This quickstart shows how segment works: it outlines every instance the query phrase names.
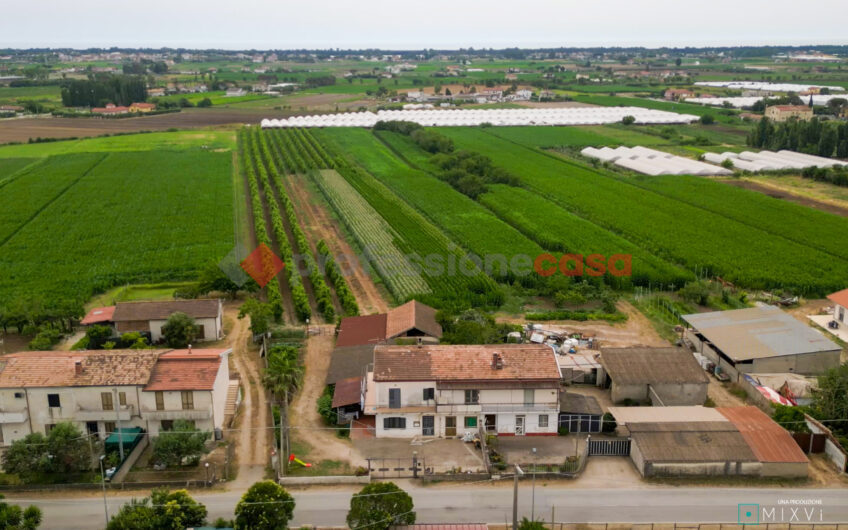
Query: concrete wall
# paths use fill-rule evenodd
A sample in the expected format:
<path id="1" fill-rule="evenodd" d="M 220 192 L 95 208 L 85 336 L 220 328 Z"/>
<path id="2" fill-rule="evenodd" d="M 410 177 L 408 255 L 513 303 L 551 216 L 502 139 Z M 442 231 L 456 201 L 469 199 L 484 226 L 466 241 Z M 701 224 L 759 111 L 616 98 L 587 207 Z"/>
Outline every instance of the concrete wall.
<path id="1" fill-rule="evenodd" d="M 808 463 L 762 463 L 761 466 L 760 476 L 767 477 L 786 477 L 790 478 L 799 477 L 808 477 Z"/>
<path id="2" fill-rule="evenodd" d="M 190 410 L 183 410 L 181 391 L 163 391 L 164 405 L 164 410 L 160 411 L 156 410 L 155 392 L 141 392 L 141 405 L 142 415 L 146 420 L 145 426 L 151 437 L 157 437 L 161 428 L 161 421 L 166 420 L 173 421 L 181 419 L 194 421 L 196 427 L 203 430 L 213 430 L 213 393 L 209 391 L 192 391 L 194 408 Z"/>
<path id="3" fill-rule="evenodd" d="M 421 418 L 424 415 L 421 413 L 381 413 L 376 415 L 376 437 L 381 438 L 411 438 L 422 435 Z M 406 427 L 403 429 L 396 429 L 398 428 L 388 429 L 384 429 L 384 418 L 401 417 L 406 419 Z M 436 434 L 439 435 L 438 425 L 436 425 Z M 415 422 L 419 422 L 419 426 L 415 426 Z"/>
<path id="4" fill-rule="evenodd" d="M 754 476 L 759 476 L 761 472 L 761 464 L 752 462 L 706 462 L 692 463 L 652 462 L 647 465 L 647 472 L 646 476 L 731 476 L 735 475 Z"/>
<path id="5" fill-rule="evenodd" d="M 637 385 L 622 385 L 613 381 L 610 389 L 611 393 L 611 399 L 613 403 L 620 403 L 626 399 L 630 399 L 637 402 L 642 402 L 648 399 L 648 386 L 643 384 Z"/>
<path id="6" fill-rule="evenodd" d="M 676 406 L 703 405 L 707 397 L 707 393 L 708 383 L 688 383 L 684 384 L 672 384 L 650 385 L 654 392 L 649 392 L 650 397 L 654 406 Z M 661 403 L 656 400 L 658 396 Z"/>
<path id="7" fill-rule="evenodd" d="M 230 377 L 229 376 L 229 371 L 228 354 L 224 354 L 214 383 L 212 392 L 213 412 L 213 423 L 215 428 L 223 428 L 224 424 L 226 402 Z"/>
<path id="8" fill-rule="evenodd" d="M 195 319 L 195 324 L 204 326 L 204 336 L 197 341 L 214 341 L 223 338 L 223 330 L 220 317 L 216 318 L 201 318 Z M 149 329 L 151 333 L 152 342 L 156 342 L 162 339 L 162 327 L 166 324 L 167 320 L 151 320 L 149 323 Z"/>
<path id="9" fill-rule="evenodd" d="M 848 452 L 844 450 L 833 435 L 829 428 L 828 428 L 810 416 L 805 415 L 805 419 L 808 427 L 813 433 L 821 434 L 825 434 L 827 438 L 825 445 L 825 453 L 841 472 L 848 472 Z"/>

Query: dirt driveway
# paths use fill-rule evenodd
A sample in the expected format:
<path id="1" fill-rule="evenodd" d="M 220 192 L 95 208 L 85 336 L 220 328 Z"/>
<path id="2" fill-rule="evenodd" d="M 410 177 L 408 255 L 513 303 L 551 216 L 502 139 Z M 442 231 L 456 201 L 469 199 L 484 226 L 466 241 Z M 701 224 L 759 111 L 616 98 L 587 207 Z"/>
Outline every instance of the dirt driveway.
<path id="1" fill-rule="evenodd" d="M 307 338 L 304 359 L 305 372 L 303 384 L 289 409 L 289 424 L 294 437 L 311 447 L 309 457 L 312 461 L 331 460 L 348 462 L 353 468 L 364 465 L 365 460 L 349 440 L 339 438 L 334 431 L 325 424 L 317 411 L 317 401 L 323 392 L 331 353 L 334 347 L 333 324 L 322 326 L 312 326 L 313 329 L 319 328 L 322 333 Z"/>

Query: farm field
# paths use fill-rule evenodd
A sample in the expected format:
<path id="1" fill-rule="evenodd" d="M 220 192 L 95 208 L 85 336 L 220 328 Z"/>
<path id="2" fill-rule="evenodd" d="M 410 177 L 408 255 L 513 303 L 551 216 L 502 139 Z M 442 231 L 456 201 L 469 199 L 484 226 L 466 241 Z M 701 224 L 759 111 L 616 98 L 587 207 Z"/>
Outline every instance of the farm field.
<path id="1" fill-rule="evenodd" d="M 793 286 L 804 292 L 819 294 L 835 289 L 848 281 L 848 262 L 823 252 L 813 246 L 791 241 L 787 238 L 638 186 L 624 178 L 605 173 L 538 150 L 529 146 L 521 146 L 501 139 L 483 129 L 440 129 L 460 147 L 486 154 L 498 165 L 518 176 L 527 188 L 548 198 L 567 210 L 620 235 L 649 252 L 670 262 L 683 265 L 691 271 L 707 270 L 728 280 L 753 288 L 764 288 L 770 286 Z M 786 218 L 791 218 L 791 210 L 783 210 Z M 828 227 L 823 225 L 818 231 L 829 232 Z M 774 207 L 780 210 L 782 203 L 775 201 Z"/>
<path id="2" fill-rule="evenodd" d="M 615 146 L 619 145 L 630 146 L 640 145 L 645 146 L 662 145 L 670 142 L 658 136 L 644 133 L 641 128 L 620 128 L 612 126 L 575 126 L 573 127 L 496 127 L 490 128 L 486 131 L 503 139 L 543 148 L 566 146 L 572 147 L 599 146 Z"/>
<path id="3" fill-rule="evenodd" d="M 234 148 L 235 132 L 227 130 L 210 130 L 196 131 L 187 130 L 183 131 L 160 132 L 103 137 L 5 146 L 0 147 L 0 168 L 7 157 L 42 157 L 65 154 L 167 150 L 171 151 L 203 148 L 209 150 L 225 150 Z"/>
<path id="4" fill-rule="evenodd" d="M 0 267 L 5 273 L 0 279 L 0 298 L 12 309 L 26 307 L 36 315 L 62 310 L 81 311 L 84 303 L 97 293 L 126 283 L 153 282 L 193 279 L 199 268 L 210 261 L 222 258 L 233 246 L 233 199 L 230 153 L 218 153 L 201 150 L 159 151 L 152 152 L 119 152 L 57 156 L 46 161 L 44 165 L 57 164 L 67 172 L 62 182 L 44 191 L 43 199 L 53 194 L 54 199 L 33 214 L 30 206 L 5 193 L 0 193 L 0 211 L 17 212 L 19 223 L 10 237 L 0 243 Z"/>
<path id="5" fill-rule="evenodd" d="M 0 187 L 2 187 L 10 181 L 20 172 L 25 168 L 31 164 L 39 160 L 36 158 L 9 158 L 5 159 L 0 159 Z"/>
<path id="6" fill-rule="evenodd" d="M 703 116 L 708 114 L 714 116 L 718 122 L 738 123 L 739 121 L 735 111 L 729 111 L 733 115 L 727 116 L 721 113 L 724 109 L 712 109 L 701 105 L 667 101 L 661 101 L 652 99 L 620 96 L 598 95 L 577 95 L 573 99 L 579 102 L 605 106 L 631 106 Z"/>

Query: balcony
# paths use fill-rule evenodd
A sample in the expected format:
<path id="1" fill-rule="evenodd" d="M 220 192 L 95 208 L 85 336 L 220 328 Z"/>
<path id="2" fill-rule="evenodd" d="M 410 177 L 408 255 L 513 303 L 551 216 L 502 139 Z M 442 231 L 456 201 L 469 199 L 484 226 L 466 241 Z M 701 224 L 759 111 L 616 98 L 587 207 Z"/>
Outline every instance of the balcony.
<path id="1" fill-rule="evenodd" d="M 134 407 L 131 405 L 119 406 L 117 412 L 114 410 L 90 409 L 81 407 L 77 410 L 74 419 L 81 421 L 115 421 L 117 417 L 122 421 L 129 421 L 134 414 Z"/>
<path id="2" fill-rule="evenodd" d="M 148 409 L 146 408 L 142 410 L 142 418 L 150 420 L 199 420 L 212 418 L 212 407 L 204 409 L 194 409 L 186 410 L 180 409 L 162 410 Z"/>
<path id="3" fill-rule="evenodd" d="M 510 413 L 543 413 L 553 414 L 558 411 L 558 403 L 536 403 L 532 404 L 516 403 L 483 403 L 474 404 L 454 403 L 438 403 L 437 409 L 439 413 L 450 414 L 477 413 L 487 414 Z"/>
<path id="4" fill-rule="evenodd" d="M 56 421 L 67 420 L 71 420 L 75 418 L 76 409 L 69 407 L 50 407 L 48 408 L 50 419 Z"/>
<path id="5" fill-rule="evenodd" d="M 20 411 L 0 411 L 0 424 L 6 424 L 23 423 L 27 421 L 29 416 L 27 410 Z"/>

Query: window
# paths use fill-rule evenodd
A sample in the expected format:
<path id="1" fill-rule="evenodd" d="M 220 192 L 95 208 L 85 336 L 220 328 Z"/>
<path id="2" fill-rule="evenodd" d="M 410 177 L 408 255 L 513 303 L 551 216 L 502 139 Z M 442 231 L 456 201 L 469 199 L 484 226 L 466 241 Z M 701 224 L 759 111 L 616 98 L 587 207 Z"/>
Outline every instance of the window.
<path id="1" fill-rule="evenodd" d="M 164 408 L 164 395 L 162 391 L 159 391 L 155 392 L 155 398 L 156 410 L 160 411 L 165 409 Z"/>
<path id="2" fill-rule="evenodd" d="M 389 408 L 400 408 L 401 404 L 401 390 L 398 388 L 389 388 Z"/>
<path id="3" fill-rule="evenodd" d="M 479 403 L 479 390 L 465 390 L 465 396 L 464 400 L 465 404 L 475 404 Z"/>
<path id="4" fill-rule="evenodd" d="M 423 400 L 426 401 L 430 400 L 434 400 L 434 388 L 424 388 L 423 391 Z"/>
<path id="5" fill-rule="evenodd" d="M 534 390 L 532 389 L 525 389 L 524 392 L 524 405 L 527 406 L 533 406 L 534 404 Z"/>
<path id="6" fill-rule="evenodd" d="M 464 419 L 464 423 L 466 428 L 476 428 L 478 419 L 476 416 L 466 416 Z"/>
<path id="7" fill-rule="evenodd" d="M 51 407 L 61 407 L 60 396 L 59 394 L 49 394 L 47 395 L 48 401 L 48 406 Z"/>
<path id="8" fill-rule="evenodd" d="M 114 410 L 113 401 L 113 396 L 111 392 L 102 392 L 101 394 L 102 410 L 106 411 L 110 411 Z"/>
<path id="9" fill-rule="evenodd" d="M 160 423 L 160 430 L 166 431 L 170 431 L 173 430 L 173 426 L 174 424 L 173 420 L 162 420 Z"/>
<path id="10" fill-rule="evenodd" d="M 107 437 L 112 434 L 116 431 L 116 423 L 114 422 L 104 422 L 104 426 L 105 436 Z"/>
<path id="11" fill-rule="evenodd" d="M 15 392 L 14 395 L 15 398 L 20 399 L 24 398 L 24 393 L 22 392 Z"/>
<path id="12" fill-rule="evenodd" d="M 543 428 L 547 428 L 548 426 L 548 416 L 547 414 L 543 414 L 538 416 L 538 427 Z"/>
<path id="13" fill-rule="evenodd" d="M 400 417 L 388 417 L 384 419 L 384 429 L 406 429 L 406 418 Z"/>
<path id="14" fill-rule="evenodd" d="M 193 391 L 181 391 L 182 409 L 185 410 L 194 410 L 193 395 Z"/>
<path id="15" fill-rule="evenodd" d="M 126 394 L 125 392 L 119 392 L 118 397 L 119 395 L 119 405 L 123 407 L 127 405 Z"/>

